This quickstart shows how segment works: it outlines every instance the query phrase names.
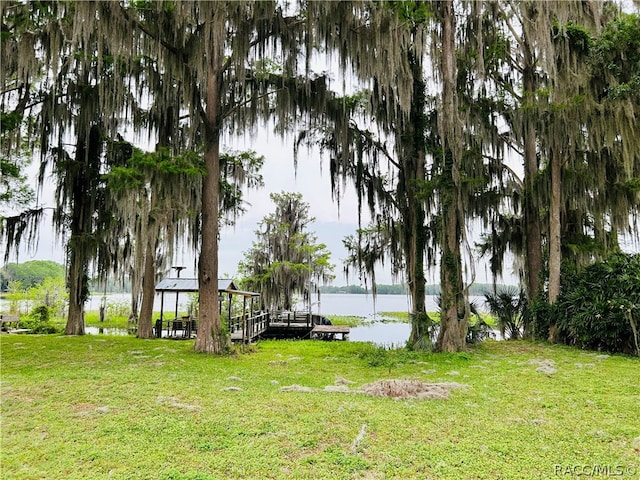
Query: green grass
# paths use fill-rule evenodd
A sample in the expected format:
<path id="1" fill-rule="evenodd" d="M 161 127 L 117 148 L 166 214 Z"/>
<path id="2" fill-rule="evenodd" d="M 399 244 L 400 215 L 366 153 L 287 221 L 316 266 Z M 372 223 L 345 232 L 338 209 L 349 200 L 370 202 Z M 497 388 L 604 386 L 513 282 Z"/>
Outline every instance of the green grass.
<path id="1" fill-rule="evenodd" d="M 361 316 L 349 316 L 331 315 L 326 316 L 329 318 L 333 325 L 347 326 L 352 327 L 363 325 L 367 323 L 366 318 Z"/>
<path id="2" fill-rule="evenodd" d="M 117 328 L 128 329 L 128 316 L 118 316 L 110 315 L 106 318 L 104 322 L 100 322 L 99 315 L 97 312 L 90 311 L 85 313 L 85 325 L 88 326 L 100 328 Z M 60 323 L 64 326 L 66 319 L 62 319 Z"/>
<path id="3" fill-rule="evenodd" d="M 267 341 L 250 348 L 244 354 L 216 357 L 193 353 L 192 341 L 140 340 L 130 337 L 1 335 L 2 418 L 1 441 L 2 479 L 130 479 L 193 480 L 241 478 L 326 479 L 374 478 L 459 479 L 554 479 L 556 466 L 605 465 L 640 468 L 640 425 L 637 412 L 640 401 L 640 359 L 524 342 L 488 342 L 461 354 L 420 354 L 404 350 L 390 351 L 355 342 Z M 321 391 L 339 379 L 348 379 L 352 388 L 384 378 L 417 379 L 427 382 L 457 382 L 467 385 L 444 400 L 400 400 Z M 557 372 L 549 375 L 536 371 L 539 360 L 552 360 Z M 312 392 L 284 392 L 279 387 L 297 384 L 318 389 Z"/>
<path id="4" fill-rule="evenodd" d="M 379 314 L 383 322 L 410 323 L 409 314 L 408 312 L 380 312 Z"/>

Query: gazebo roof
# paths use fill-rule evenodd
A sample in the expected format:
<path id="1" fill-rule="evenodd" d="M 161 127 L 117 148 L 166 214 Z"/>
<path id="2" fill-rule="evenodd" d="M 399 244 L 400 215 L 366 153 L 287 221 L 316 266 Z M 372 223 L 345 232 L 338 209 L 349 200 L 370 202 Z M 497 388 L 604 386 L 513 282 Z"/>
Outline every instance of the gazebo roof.
<path id="1" fill-rule="evenodd" d="M 155 288 L 156 292 L 199 292 L 198 279 L 196 278 L 165 278 L 158 283 Z M 218 279 L 218 291 L 231 294 L 246 296 L 259 296 L 259 293 L 238 290 L 232 279 Z"/>

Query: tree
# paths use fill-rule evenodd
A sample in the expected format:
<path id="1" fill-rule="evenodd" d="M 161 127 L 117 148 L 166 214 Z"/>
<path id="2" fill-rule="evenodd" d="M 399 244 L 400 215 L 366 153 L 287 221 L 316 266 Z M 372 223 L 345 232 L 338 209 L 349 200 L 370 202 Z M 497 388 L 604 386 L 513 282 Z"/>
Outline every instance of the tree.
<path id="1" fill-rule="evenodd" d="M 618 81 L 606 72 L 622 71 L 613 62 L 594 66 L 590 50 L 602 24 L 621 14 L 599 2 L 524 2 L 493 2 L 485 11 L 485 70 L 505 102 L 505 108 L 499 113 L 509 127 L 508 138 L 514 151 L 523 158 L 524 168 L 523 187 L 509 216 L 496 217 L 492 239 L 497 256 L 501 256 L 507 239 L 516 254 L 524 253 L 523 272 L 526 290 L 530 301 L 543 295 L 540 280 L 547 275 L 549 288 L 548 297 L 552 301 L 558 295 L 562 260 L 577 263 L 588 261 L 617 248 L 616 231 L 627 229 L 630 214 L 633 184 L 627 175 L 633 171 L 634 134 L 633 101 L 611 102 L 606 93 Z M 624 72 L 633 72 L 637 61 L 630 61 Z M 502 261 L 492 263 L 498 272 Z M 620 132 L 620 141 L 614 140 Z"/>
<path id="2" fill-rule="evenodd" d="M 353 96 L 336 99 L 322 114 L 333 115 L 334 128 L 327 134 L 324 130 L 320 147 L 332 153 L 331 169 L 334 192 L 347 181 L 353 182 L 359 197 L 359 206 L 368 205 L 374 221 L 369 227 L 359 229 L 357 235 L 346 238 L 344 243 L 351 252 L 346 265 L 372 278 L 375 292 L 375 267 L 389 259 L 394 275 L 401 271 L 405 274 L 412 301 L 412 332 L 409 342 L 415 347 L 431 346 L 431 322 L 425 311 L 425 268 L 433 265 L 438 249 L 443 259 L 455 256 L 453 263 L 441 261 L 441 273 L 446 265 L 452 265 L 456 273 L 442 278 L 446 285 L 445 304 L 454 297 L 456 315 L 455 324 L 462 324 L 457 348 L 463 348 L 467 325 L 457 319 L 457 312 L 468 317 L 460 247 L 464 240 L 463 227 L 466 213 L 475 214 L 480 209 L 477 190 L 489 182 L 479 180 L 491 169 L 476 152 L 483 150 L 483 140 L 472 140 L 479 132 L 495 139 L 495 127 L 481 125 L 476 117 L 462 128 L 462 117 L 452 99 L 461 85 L 455 71 L 456 56 L 455 25 L 447 26 L 453 45 L 449 49 L 451 70 L 438 78 L 438 83 L 430 83 L 445 92 L 447 101 L 454 106 L 446 110 L 427 89 L 428 63 L 440 62 L 441 55 L 431 52 L 431 59 L 427 58 L 428 44 L 441 45 L 439 22 L 444 17 L 437 12 L 442 2 L 402 2 L 369 5 L 357 16 L 344 13 L 345 20 L 336 20 L 341 36 L 338 48 L 354 44 L 354 50 L 339 51 L 350 61 L 362 82 L 372 88 Z M 432 25 L 434 34 L 431 40 L 427 35 Z M 473 100 L 464 105 L 470 111 Z M 485 109 L 483 123 L 490 116 Z M 366 106 L 358 116 L 357 107 Z M 459 157 L 454 165 L 453 152 Z M 358 49 L 364 42 L 368 47 Z"/>
<path id="3" fill-rule="evenodd" d="M 327 284 L 333 277 L 332 273 L 334 266 L 329 263 L 330 252 L 326 251 L 326 245 L 317 243 L 317 237 L 306 229 L 315 219 L 309 216 L 309 205 L 304 202 L 301 193 L 284 193 L 278 194 L 273 193 L 269 196 L 275 204 L 275 211 L 260 222 L 260 229 L 255 231 L 257 240 L 249 251 L 245 253 L 245 259 L 239 264 L 239 272 L 243 275 L 242 284 L 244 288 L 261 293 L 263 308 L 292 310 L 294 306 L 294 295 L 299 294 L 310 301 L 312 282 Z"/>
<path id="4" fill-rule="evenodd" d="M 190 232 L 194 232 L 199 208 L 199 194 L 203 172 L 201 157 L 190 151 L 176 157 L 172 155 L 167 147 L 160 147 L 154 152 L 143 152 L 136 148 L 125 166 L 114 168 L 106 175 L 108 187 L 115 205 L 110 208 L 122 219 L 120 234 L 115 236 L 112 251 L 121 251 L 120 261 L 131 266 L 128 270 L 120 267 L 120 274 L 129 274 L 132 286 L 132 303 L 129 321 L 138 323 L 137 334 L 138 338 L 149 338 L 153 335 L 152 315 L 156 284 L 159 275 L 168 269 L 168 263 L 173 256 L 175 245 Z M 138 317 L 138 305 L 141 313 Z"/>
<path id="5" fill-rule="evenodd" d="M 35 260 L 18 264 L 14 263 L 10 263 L 4 266 L 0 271 L 0 291 L 6 291 L 9 282 L 18 281 L 26 288 L 30 288 L 43 283 L 45 279 L 49 278 L 58 279 L 64 279 L 65 273 L 64 266 L 52 261 L 45 261 Z"/>
<path id="6" fill-rule="evenodd" d="M 26 242 L 31 246 L 37 243 L 37 226 L 43 214 L 42 208 L 32 207 L 34 192 L 26 183 L 25 170 L 31 160 L 29 153 L 33 140 L 35 122 L 30 114 L 31 106 L 41 99 L 36 85 L 46 70 L 41 58 L 33 55 L 33 44 L 37 42 L 47 24 L 49 17 L 47 10 L 36 5 L 17 2 L 2 2 L 0 4 L 1 28 L 2 32 L 0 102 L 0 234 L 6 247 L 4 254 L 5 262 L 10 259 L 13 242 L 20 243 L 26 233 Z"/>
<path id="7" fill-rule="evenodd" d="M 152 312 L 155 295 L 155 286 L 159 276 L 169 268 L 168 262 L 173 256 L 175 245 L 185 237 L 190 237 L 192 245 L 196 246 L 199 217 L 201 184 L 204 171 L 201 156 L 194 152 L 171 154 L 168 147 L 160 147 L 154 152 L 143 152 L 136 149 L 125 167 L 113 168 L 107 176 L 108 186 L 116 198 L 116 205 L 113 209 L 118 212 L 124 227 L 122 234 L 127 241 L 118 240 L 123 251 L 122 260 L 131 263 L 132 303 L 130 320 L 138 322 L 137 337 L 148 338 L 153 336 Z M 264 159 L 253 152 L 237 152 L 221 154 L 220 221 L 232 224 L 237 215 L 243 212 L 242 186 L 254 188 L 262 185 L 262 176 L 258 173 Z M 139 317 L 137 305 L 141 305 Z"/>
<path id="8" fill-rule="evenodd" d="M 282 121 L 275 125 L 281 134 L 289 127 L 288 118 L 310 110 L 309 105 L 323 102 L 325 77 L 308 78 L 308 60 L 304 63 L 305 76 L 297 76 L 298 62 L 309 57 L 315 43 L 305 33 L 307 24 L 303 13 L 281 8 L 274 2 L 166 2 L 151 4 L 136 2 L 126 4 L 81 2 L 72 4 L 47 3 L 42 5 L 14 4 L 22 16 L 42 15 L 46 20 L 38 38 L 29 37 L 30 44 L 42 49 L 44 62 L 51 67 L 48 76 L 55 81 L 41 83 L 52 87 L 43 94 L 41 150 L 42 155 L 48 155 L 50 138 L 61 140 L 69 134 L 77 138 L 75 152 L 68 157 L 90 162 L 84 169 L 69 170 L 65 188 L 59 188 L 60 204 L 78 205 L 69 221 L 78 227 L 73 232 L 70 275 L 71 302 L 78 304 L 86 297 L 86 266 L 93 257 L 95 222 L 86 208 L 102 195 L 94 195 L 78 204 L 79 196 L 73 193 L 74 178 L 94 181 L 87 174 L 108 171 L 108 167 L 94 169 L 106 157 L 99 154 L 108 136 L 115 137 L 118 120 L 130 116 L 135 133 L 147 128 L 144 115 L 138 115 L 140 98 L 147 98 L 165 118 L 167 127 L 185 137 L 182 148 L 204 152 L 205 174 L 201 192 L 202 210 L 195 236 L 199 238 L 200 327 L 194 348 L 203 352 L 223 352 L 229 340 L 222 334 L 217 304 L 217 259 L 220 151 L 223 135 L 239 131 L 248 132 L 259 121 L 279 117 Z M 74 307 L 70 311 L 68 332 L 82 333 L 82 309 Z M 152 63 L 167 81 L 158 91 L 145 64 Z M 17 240 L 26 227 L 16 222 L 4 231 L 12 241 Z M 98 258 L 98 267 L 105 272 L 115 248 L 98 249 L 106 258 Z M 280 59 L 277 72 L 270 70 L 262 60 L 270 51 Z M 31 65 L 18 65 L 17 71 L 35 72 Z M 65 148 L 54 148 L 52 152 L 61 156 Z M 113 231 L 104 223 L 101 232 Z M 23 63 L 34 56 L 23 55 Z M 80 114 L 69 117 L 72 110 Z"/>
<path id="9" fill-rule="evenodd" d="M 464 349 L 469 317 L 469 307 L 465 289 L 463 285 L 461 248 L 462 234 L 464 227 L 464 216 L 461 193 L 463 147 L 461 143 L 462 135 L 460 125 L 456 84 L 456 20 L 453 0 L 446 0 L 438 3 L 437 9 L 441 23 L 441 57 L 438 66 L 441 75 L 442 89 L 438 126 L 442 141 L 440 165 L 441 179 L 439 183 L 440 206 L 439 207 L 441 239 L 439 243 L 441 249 L 440 280 L 442 290 L 440 303 L 441 317 L 437 343 L 437 349 L 441 351 L 459 351 Z"/>
<path id="10" fill-rule="evenodd" d="M 551 43 L 547 50 L 548 90 L 543 118 L 544 122 L 538 133 L 539 154 L 543 161 L 546 192 L 549 206 L 547 222 L 548 280 L 548 301 L 553 304 L 560 294 L 562 263 L 568 261 L 576 265 L 594 260 L 618 248 L 617 230 L 628 228 L 630 216 L 637 207 L 638 198 L 634 191 L 638 147 L 635 114 L 638 104 L 630 98 L 622 102 L 609 102 L 603 93 L 609 88 L 602 83 L 603 76 L 615 82 L 612 76 L 602 75 L 599 68 L 593 69 L 589 60 L 594 36 L 610 18 L 611 11 L 603 8 L 598 2 L 588 5 L 578 2 L 558 9 L 554 13 L 554 23 L 549 27 Z M 592 70 L 600 81 L 591 81 Z M 549 337 L 554 338 L 553 325 Z M 573 17 L 567 18 L 567 12 L 571 12 Z"/>
<path id="11" fill-rule="evenodd" d="M 0 221 L 9 212 L 22 209 L 27 207 L 33 202 L 35 195 L 24 172 L 29 164 L 30 160 L 24 151 L 15 153 L 5 148 L 11 143 L 7 138 L 12 128 L 20 128 L 20 122 L 13 127 L 9 118 L 11 113 L 5 114 L 3 107 L 0 113 L 0 144 L 2 147 L 0 150 Z"/>
<path id="12" fill-rule="evenodd" d="M 12 2 L 3 2 L 0 8 L 2 39 L 2 48 L 0 60 L 3 72 L 0 88 L 0 220 L 10 212 L 28 207 L 34 200 L 34 190 L 28 185 L 24 170 L 31 162 L 28 146 L 30 119 L 28 113 L 30 103 L 35 100 L 36 95 L 31 85 L 43 71 L 43 64 L 29 52 L 29 42 L 23 41 L 40 28 L 39 24 L 41 17 L 37 15 L 25 15 L 24 7 Z M 22 69 L 20 56 L 28 56 L 31 67 L 27 73 Z M 32 12 L 38 12 L 35 7 Z"/>
<path id="13" fill-rule="evenodd" d="M 431 347 L 431 322 L 425 310 L 425 258 L 429 236 L 425 223 L 426 213 L 425 184 L 427 156 L 426 138 L 431 128 L 427 112 L 426 76 L 423 57 L 424 37 L 430 13 L 423 2 L 339 5 L 345 11 L 324 13 L 324 20 L 316 23 L 316 27 L 324 34 L 329 48 L 339 52 L 344 71 L 350 65 L 365 89 L 355 95 L 333 98 L 319 114 L 327 118 L 328 128 L 322 123 L 318 128 L 319 132 L 304 131 L 301 140 L 319 139 L 320 149 L 331 154 L 331 179 L 334 196 L 340 197 L 342 186 L 351 181 L 356 189 L 359 211 L 367 206 L 374 221 L 367 228 L 360 227 L 356 235 L 347 237 L 344 242 L 350 253 L 344 264 L 347 274 L 355 270 L 362 279 L 372 281 L 372 291 L 376 294 L 375 268 L 388 261 L 394 277 L 403 273 L 410 291 L 412 329 L 409 342 L 414 348 Z M 334 30 L 340 32 L 339 37 L 332 35 Z"/>
<path id="14" fill-rule="evenodd" d="M 153 45 L 154 60 L 158 62 L 164 72 L 181 82 L 181 104 L 177 106 L 190 121 L 186 129 L 193 145 L 203 138 L 205 175 L 202 186 L 201 236 L 198 266 L 200 323 L 194 349 L 199 352 L 220 353 L 226 349 L 229 339 L 223 332 L 218 310 L 217 261 L 218 239 L 220 155 L 223 134 L 239 130 L 248 132 L 260 120 L 279 118 L 278 131 L 283 134 L 289 124 L 288 117 L 309 110 L 308 104 L 323 102 L 324 78 L 308 80 L 296 77 L 298 60 L 309 56 L 314 43 L 304 36 L 305 19 L 301 13 L 289 15 L 274 2 L 159 2 L 149 9 L 128 9 L 124 13 L 133 23 L 140 34 L 140 46 Z M 265 69 L 262 60 L 269 51 L 281 55 L 281 73 L 277 74 Z"/>
<path id="15" fill-rule="evenodd" d="M 31 49 L 29 54 L 19 55 L 15 61 L 18 83 L 22 89 L 32 88 L 37 92 L 36 99 L 24 108 L 35 118 L 34 131 L 40 131 L 34 142 L 41 159 L 39 181 L 41 185 L 50 165 L 57 182 L 56 194 L 57 207 L 53 209 L 53 220 L 59 236 L 69 235 L 66 243 L 68 264 L 69 309 L 65 334 L 84 334 L 84 303 L 89 294 L 89 267 L 96 262 L 99 270 L 104 270 L 111 260 L 110 253 L 104 246 L 112 230 L 113 220 L 106 206 L 106 193 L 101 175 L 108 169 L 109 158 L 104 149 L 107 138 L 115 132 L 118 121 L 126 110 L 126 85 L 105 39 L 123 31 L 106 3 L 68 3 L 46 2 L 30 4 L 15 3 L 9 7 L 16 18 L 28 19 L 32 28 L 16 30 L 16 40 Z M 43 211 L 39 208 L 5 220 L 7 244 L 17 247 L 25 230 L 36 225 Z"/>

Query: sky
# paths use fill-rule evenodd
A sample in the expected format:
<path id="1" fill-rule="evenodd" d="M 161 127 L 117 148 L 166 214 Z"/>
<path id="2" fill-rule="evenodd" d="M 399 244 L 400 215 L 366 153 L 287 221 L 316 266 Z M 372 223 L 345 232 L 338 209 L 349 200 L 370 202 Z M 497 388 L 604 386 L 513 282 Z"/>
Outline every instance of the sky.
<path id="1" fill-rule="evenodd" d="M 316 234 L 318 242 L 325 244 L 331 255 L 331 263 L 335 265 L 333 285 L 365 285 L 352 271 L 349 277 L 345 277 L 343 261 L 349 255 L 342 242 L 346 236 L 356 234 L 358 227 L 358 215 L 357 198 L 354 187 L 348 184 L 342 190 L 339 204 L 332 198 L 328 156 L 315 150 L 309 151 L 303 148 L 298 152 L 297 171 L 294 167 L 293 139 L 281 139 L 264 127 L 255 133 L 226 146 L 232 150 L 253 150 L 266 158 L 262 171 L 264 186 L 261 190 L 245 190 L 244 197 L 247 202 L 245 214 L 239 218 L 234 227 L 225 227 L 221 232 L 219 248 L 219 277 L 236 277 L 237 266 L 256 239 L 255 232 L 261 220 L 274 211 L 275 206 L 269 197 L 271 192 L 301 193 L 304 201 L 310 205 L 310 215 L 316 219 L 308 230 Z M 475 257 L 475 281 L 485 283 L 492 281 L 485 260 Z M 376 283 L 381 284 L 399 283 L 403 279 L 393 278 L 387 265 L 376 269 Z M 195 275 L 193 258 L 187 252 L 176 259 L 179 264 L 187 267 L 182 276 Z M 511 259 L 504 261 L 505 269 L 504 279 L 510 283 L 517 283 L 517 279 L 510 270 Z M 439 272 L 436 266 L 426 273 L 428 283 L 439 283 Z M 362 214 L 362 224 L 366 227 L 370 218 L 366 206 Z M 472 245 L 477 235 L 469 231 Z"/>

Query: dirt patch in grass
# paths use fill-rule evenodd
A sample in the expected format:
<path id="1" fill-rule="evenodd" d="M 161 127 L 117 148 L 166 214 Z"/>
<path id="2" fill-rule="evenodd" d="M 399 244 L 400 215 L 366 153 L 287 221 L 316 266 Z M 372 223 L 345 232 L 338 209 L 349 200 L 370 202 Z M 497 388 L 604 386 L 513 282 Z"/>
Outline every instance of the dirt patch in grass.
<path id="1" fill-rule="evenodd" d="M 388 397 L 398 399 L 407 399 L 411 398 L 424 399 L 444 399 L 449 398 L 451 390 L 466 387 L 465 385 L 453 382 L 441 383 L 427 383 L 416 380 L 385 379 L 364 385 L 362 388 L 363 393 L 376 397 Z"/>
<path id="2" fill-rule="evenodd" d="M 541 360 L 537 359 L 531 359 L 528 363 L 532 365 L 539 365 L 539 367 L 535 370 L 540 373 L 544 373 L 550 375 L 557 373 L 557 369 L 554 361 L 549 359 L 545 359 Z"/>
<path id="3" fill-rule="evenodd" d="M 235 386 L 229 386 L 221 389 L 221 391 L 228 392 L 239 392 L 243 391 L 243 389 L 239 387 Z"/>
<path id="4" fill-rule="evenodd" d="M 449 398 L 451 390 L 468 387 L 455 382 L 437 383 L 427 383 L 416 380 L 386 379 L 370 383 L 356 389 L 351 389 L 343 383 L 337 381 L 335 385 L 330 385 L 321 390 L 309 387 L 298 385 L 293 385 L 281 387 L 279 391 L 286 392 L 296 391 L 299 392 L 315 392 L 348 393 L 352 394 L 357 393 L 377 397 L 385 397 L 397 399 L 444 399 Z"/>
<path id="5" fill-rule="evenodd" d="M 288 364 L 288 362 L 283 360 L 274 360 L 276 361 L 271 361 L 267 364 L 272 367 L 276 367 L 287 366 Z"/>
<path id="6" fill-rule="evenodd" d="M 202 408 L 198 405 L 186 404 L 181 402 L 175 397 L 171 397 L 159 396 L 156 401 L 160 404 L 165 405 L 183 410 L 198 411 Z"/>
<path id="7" fill-rule="evenodd" d="M 295 384 L 292 385 L 280 387 L 280 391 L 287 392 L 312 392 L 316 391 L 316 389 L 309 387 L 308 387 Z"/>

